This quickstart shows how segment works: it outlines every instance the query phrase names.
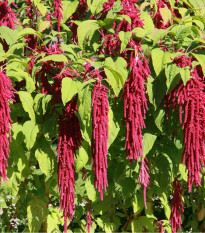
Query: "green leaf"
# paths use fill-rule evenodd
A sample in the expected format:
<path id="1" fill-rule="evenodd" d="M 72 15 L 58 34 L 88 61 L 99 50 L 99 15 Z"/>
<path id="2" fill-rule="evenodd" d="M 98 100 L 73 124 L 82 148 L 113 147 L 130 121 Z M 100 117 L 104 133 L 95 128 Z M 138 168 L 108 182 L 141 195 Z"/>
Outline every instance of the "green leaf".
<path id="1" fill-rule="evenodd" d="M 28 224 L 30 232 L 39 232 L 40 229 L 45 217 L 46 217 L 47 213 L 47 209 L 46 204 L 45 202 L 39 199 L 35 198 L 28 202 L 27 211 Z"/>
<path id="2" fill-rule="evenodd" d="M 21 173 L 19 172 L 14 172 L 14 170 L 12 169 L 7 169 L 7 175 L 8 181 L 6 182 L 3 181 L 1 186 L 3 187 L 1 188 L 4 188 L 6 194 L 9 195 L 13 195 L 11 196 L 16 197 L 18 194 L 21 181 Z"/>
<path id="3" fill-rule="evenodd" d="M 165 67 L 166 82 L 167 88 L 167 94 L 169 94 L 174 88 L 178 83 L 180 79 L 180 74 L 179 76 L 180 68 L 176 65 L 178 64 L 174 64 L 170 63 L 172 64 L 167 64 Z"/>
<path id="4" fill-rule="evenodd" d="M 79 1 L 77 0 L 71 0 L 69 1 L 62 1 L 63 15 L 62 23 L 66 23 L 66 22 L 70 16 L 74 15 L 73 14 L 76 10 L 79 3 Z"/>
<path id="5" fill-rule="evenodd" d="M 179 164 L 179 169 L 182 179 L 187 182 L 188 180 L 188 170 L 185 168 L 187 167 L 182 164 Z"/>
<path id="6" fill-rule="evenodd" d="M 132 35 L 132 32 L 128 32 L 120 31 L 119 33 L 119 37 L 121 41 L 121 50 L 120 52 L 121 54 L 126 47 Z"/>
<path id="7" fill-rule="evenodd" d="M 23 126 L 23 132 L 25 136 L 25 140 L 26 146 L 28 149 L 29 150 L 33 147 L 35 142 L 36 142 L 36 138 L 39 131 L 39 129 L 38 125 L 34 125 L 36 124 L 32 121 L 26 121 Z"/>
<path id="8" fill-rule="evenodd" d="M 85 87 L 79 90 L 78 94 L 78 98 L 80 102 L 78 109 L 79 114 L 82 120 L 82 121 L 86 119 L 90 113 L 91 109 L 91 91 L 89 85 L 86 85 Z"/>
<path id="9" fill-rule="evenodd" d="M 38 31 L 41 32 L 48 28 L 50 26 L 50 22 L 48 21 L 41 21 L 38 25 Z"/>
<path id="10" fill-rule="evenodd" d="M 54 55 L 49 55 L 43 58 L 38 61 L 38 64 L 42 62 L 49 61 L 59 62 L 63 62 L 68 63 L 68 59 L 62 54 L 52 54 Z"/>
<path id="11" fill-rule="evenodd" d="M 87 20 L 85 21 L 84 21 L 79 25 L 77 30 L 78 40 L 80 46 L 83 50 L 85 47 L 87 38 L 92 34 L 94 34 L 92 33 L 100 28 L 99 24 L 97 20 Z"/>
<path id="12" fill-rule="evenodd" d="M 40 38 L 42 38 L 42 34 L 39 32 L 38 32 L 31 28 L 26 28 L 24 29 L 18 33 L 18 35 L 17 39 L 19 39 L 28 35 L 35 35 Z"/>
<path id="13" fill-rule="evenodd" d="M 200 64 L 202 68 L 204 76 L 205 76 L 205 55 L 202 51 L 201 53 L 191 53 L 198 61 Z"/>
<path id="14" fill-rule="evenodd" d="M 93 202 L 95 202 L 97 193 L 96 192 L 95 188 L 93 184 L 94 183 L 92 183 L 90 178 L 87 178 L 85 182 L 85 186 L 87 193 L 87 195 L 90 201 L 91 200 Z"/>
<path id="15" fill-rule="evenodd" d="M 147 155 L 152 148 L 157 138 L 157 136 L 149 133 L 145 133 L 143 137 L 143 154 L 146 155 Z"/>
<path id="16" fill-rule="evenodd" d="M 120 130 L 120 127 L 117 121 L 115 121 L 117 120 L 112 117 L 114 117 L 113 112 L 111 108 L 112 107 L 109 107 L 109 111 L 108 115 L 109 121 L 109 133 L 108 148 L 110 147 L 116 138 Z"/>
<path id="17" fill-rule="evenodd" d="M 167 197 L 165 193 L 166 192 L 163 192 L 161 197 L 158 198 L 160 198 L 162 207 L 164 208 L 165 214 L 168 220 L 170 219 L 171 211 L 171 209 L 169 205 Z"/>
<path id="18" fill-rule="evenodd" d="M 174 27 L 173 26 L 172 32 L 176 33 L 175 34 L 175 35 L 176 40 L 180 40 L 178 41 L 182 40 L 181 41 L 189 35 L 191 34 L 191 32 L 192 26 L 178 25 Z"/>
<path id="19" fill-rule="evenodd" d="M 42 16 L 45 16 L 47 12 L 47 7 L 42 3 L 37 3 L 37 5 L 36 5 Z"/>
<path id="20" fill-rule="evenodd" d="M 33 108 L 33 106 L 34 102 L 32 97 L 30 93 L 23 91 L 19 91 L 18 93 L 24 109 L 27 113 L 28 111 L 29 116 L 31 120 L 31 121 L 35 122 L 35 114 Z"/>
<path id="21" fill-rule="evenodd" d="M 87 0 L 87 4 L 92 14 L 95 15 L 99 13 L 99 12 L 103 10 L 103 3 L 108 1 L 106 0 Z"/>
<path id="22" fill-rule="evenodd" d="M 67 102 L 71 100 L 74 96 L 74 95 L 78 93 L 79 85 L 80 87 L 81 83 L 77 81 L 75 81 L 70 78 L 65 77 L 64 79 L 63 77 L 62 83 L 62 87 L 61 92 L 63 104 L 66 105 Z"/>
<path id="23" fill-rule="evenodd" d="M 133 233 L 138 232 L 143 232 L 144 228 L 146 228 L 148 232 L 154 232 L 154 225 L 153 223 L 154 219 L 151 219 L 145 216 L 140 216 L 139 218 L 135 219 L 131 222 L 131 229 Z"/>
<path id="24" fill-rule="evenodd" d="M 160 48 L 154 48 L 151 53 L 152 55 L 152 60 L 154 69 L 157 76 L 158 76 L 160 72 L 164 69 L 165 64 L 169 63 L 170 61 L 171 63 L 171 55 L 173 55 L 169 52 L 165 52 Z"/>
<path id="25" fill-rule="evenodd" d="M 135 28 L 131 31 L 135 34 L 133 35 L 136 36 L 136 37 L 141 39 L 145 37 L 146 33 L 145 29 L 137 27 Z"/>
<path id="26" fill-rule="evenodd" d="M 134 214 L 138 214 L 142 211 L 144 207 L 144 203 L 143 196 L 139 194 L 136 194 L 133 199 L 132 201 L 132 205 Z"/>
<path id="27" fill-rule="evenodd" d="M 140 14 L 140 18 L 143 22 L 144 26 L 142 27 L 144 28 L 146 32 L 150 32 L 155 30 L 155 25 L 154 27 L 153 21 L 149 14 L 144 11 L 141 11 Z"/>
<path id="28" fill-rule="evenodd" d="M 186 86 L 187 81 L 191 78 L 192 78 L 194 77 L 190 76 L 190 67 L 186 66 L 188 67 L 185 67 L 181 69 L 180 70 L 180 74 L 184 84 Z"/>
<path id="29" fill-rule="evenodd" d="M 1 38 L 5 39 L 5 41 L 6 41 L 8 45 L 13 45 L 17 40 L 18 31 L 5 26 L 1 26 L 0 29 L 0 34 Z"/>
<path id="30" fill-rule="evenodd" d="M 165 76 L 164 74 L 160 74 L 156 79 L 150 78 L 148 78 L 147 83 L 147 89 L 150 102 L 154 105 L 155 109 L 160 105 L 163 99 L 165 94 L 166 94 L 166 81 Z"/>
<path id="31" fill-rule="evenodd" d="M 136 185 L 133 178 L 129 177 L 128 177 L 124 179 L 122 183 L 122 192 L 124 197 L 126 198 L 132 195 L 135 189 Z"/>
<path id="32" fill-rule="evenodd" d="M 55 170 L 55 165 L 56 157 L 52 149 L 51 148 L 50 143 L 47 142 L 45 138 L 44 137 L 43 142 L 42 140 L 40 144 L 38 144 L 38 148 L 35 152 L 35 156 L 38 161 L 39 165 L 39 166 L 41 170 L 47 177 L 48 178 L 52 176 Z"/>
<path id="33" fill-rule="evenodd" d="M 82 145 L 79 150 L 77 152 L 77 158 L 75 158 L 75 168 L 76 172 L 79 172 L 87 163 L 89 158 L 87 152 L 88 148 L 87 145 L 85 149 Z M 85 145 L 85 144 L 86 143 L 82 144 Z"/>
<path id="34" fill-rule="evenodd" d="M 46 95 L 44 96 L 43 96 L 42 100 L 42 104 L 43 114 L 45 114 L 47 110 L 48 105 L 51 99 L 52 99 L 52 95 Z"/>
<path id="35" fill-rule="evenodd" d="M 128 72 L 126 68 L 127 64 L 127 63 L 123 58 L 119 57 L 115 59 L 110 57 L 105 59 L 104 66 L 105 74 L 106 74 L 108 78 L 108 82 L 111 86 L 116 96 L 118 96 L 120 92 L 124 85 L 125 81 L 126 81 L 128 76 Z"/>

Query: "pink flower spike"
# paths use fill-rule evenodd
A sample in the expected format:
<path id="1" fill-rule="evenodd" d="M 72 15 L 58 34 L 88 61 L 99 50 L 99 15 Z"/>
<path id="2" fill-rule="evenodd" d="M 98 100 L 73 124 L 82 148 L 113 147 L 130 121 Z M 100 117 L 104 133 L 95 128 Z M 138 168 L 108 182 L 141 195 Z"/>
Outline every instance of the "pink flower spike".
<path id="1" fill-rule="evenodd" d="M 108 124 L 109 120 L 108 118 L 109 106 L 107 94 L 107 87 L 103 86 L 99 80 L 95 84 L 92 97 L 92 104 L 93 108 L 92 119 L 92 139 L 91 143 L 92 157 L 93 169 L 95 174 L 95 178 L 94 183 L 95 187 L 100 193 L 101 200 L 103 200 L 103 190 L 107 191 L 106 190 L 107 185 L 108 187 L 107 174 L 107 158 L 108 150 L 107 146 L 109 134 L 109 128 Z"/>
<path id="2" fill-rule="evenodd" d="M 145 207 L 147 210 L 146 197 L 146 190 L 149 185 L 150 181 L 149 179 L 150 177 L 148 173 L 149 169 L 147 163 L 148 165 L 148 160 L 146 156 L 141 163 L 139 178 L 138 180 L 139 186 L 140 188 L 143 184 L 144 188 L 143 189 L 144 197 L 144 201 Z"/>

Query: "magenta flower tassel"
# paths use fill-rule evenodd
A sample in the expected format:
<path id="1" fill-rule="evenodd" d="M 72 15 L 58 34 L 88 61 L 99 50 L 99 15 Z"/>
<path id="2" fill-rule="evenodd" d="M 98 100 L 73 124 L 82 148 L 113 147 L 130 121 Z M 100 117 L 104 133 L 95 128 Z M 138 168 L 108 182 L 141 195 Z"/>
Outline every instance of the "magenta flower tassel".
<path id="1" fill-rule="evenodd" d="M 0 184 L 1 182 L 1 176 L 5 182 L 6 180 L 7 182 L 7 175 L 6 168 L 8 165 L 7 159 L 9 158 L 9 151 L 10 153 L 9 146 L 9 140 L 7 134 L 8 132 L 11 140 L 10 127 L 12 121 L 10 116 L 10 112 L 9 101 L 13 101 L 12 99 L 14 96 L 12 90 L 14 90 L 11 85 L 11 81 L 6 74 L 2 71 L 0 71 L 0 121 L 0 171 Z"/>
<path id="2" fill-rule="evenodd" d="M 99 82 L 101 81 L 97 81 L 95 84 L 92 97 L 93 114 L 92 125 L 92 143 L 91 141 L 92 157 L 93 168 L 95 175 L 95 182 L 94 180 L 95 187 L 100 193 L 101 200 L 103 200 L 103 188 L 106 192 L 106 187 L 108 186 L 107 175 L 107 158 L 108 150 L 107 146 L 109 134 L 109 128 L 108 124 L 109 120 L 108 117 L 109 107 L 107 93 L 107 87 L 106 87 Z"/>
<path id="3" fill-rule="evenodd" d="M 181 217 L 181 213 L 184 212 L 182 199 L 181 195 L 182 196 L 183 189 L 180 185 L 180 183 L 176 177 L 173 183 L 173 188 L 174 192 L 173 197 L 171 204 L 171 212 L 170 223 L 172 227 L 172 231 L 175 233 L 179 228 L 181 231 L 181 226 L 182 222 Z"/>
<path id="4" fill-rule="evenodd" d="M 75 96 L 67 105 L 66 111 L 63 116 L 59 117 L 59 132 L 58 155 L 58 188 L 60 191 L 60 210 L 64 212 L 64 217 L 65 221 L 64 230 L 65 233 L 67 232 L 67 219 L 68 217 L 71 221 L 74 216 L 75 203 L 75 196 L 74 192 L 75 188 L 75 177 L 74 156 L 79 148 L 81 144 L 82 140 L 82 136 L 81 134 L 79 121 L 74 112 L 77 108 L 77 99 Z"/>
<path id="5" fill-rule="evenodd" d="M 144 194 L 144 201 L 145 207 L 147 210 L 146 197 L 146 190 L 149 185 L 150 181 L 149 179 L 150 177 L 148 173 L 149 169 L 147 163 L 148 165 L 148 160 L 146 156 L 141 163 L 139 178 L 138 180 L 139 186 L 140 188 L 143 184 L 144 188 L 143 192 Z"/>

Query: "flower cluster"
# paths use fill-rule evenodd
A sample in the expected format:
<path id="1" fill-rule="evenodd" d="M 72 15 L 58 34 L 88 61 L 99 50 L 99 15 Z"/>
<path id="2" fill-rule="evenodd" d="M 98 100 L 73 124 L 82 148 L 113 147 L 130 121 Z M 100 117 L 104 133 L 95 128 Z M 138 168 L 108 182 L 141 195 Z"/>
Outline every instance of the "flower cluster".
<path id="1" fill-rule="evenodd" d="M 108 117 L 109 107 L 107 93 L 107 88 L 99 81 L 98 80 L 95 84 L 92 96 L 92 104 L 93 108 L 92 117 L 93 118 L 92 123 L 92 139 L 91 143 L 92 157 L 93 169 L 95 174 L 95 178 L 94 185 L 95 183 L 95 188 L 97 188 L 100 193 L 101 200 L 103 200 L 103 188 L 106 192 L 106 187 L 108 186 L 107 175 L 107 158 L 108 150 L 107 145 L 109 133 L 109 128 L 108 124 L 109 120 Z"/>
<path id="2" fill-rule="evenodd" d="M 173 198 L 171 204 L 171 212 L 170 223 L 172 227 L 172 231 L 175 233 L 179 228 L 181 231 L 181 226 L 182 222 L 181 217 L 181 213 L 184 212 L 183 208 L 182 195 L 183 189 L 180 184 L 180 182 L 176 177 L 173 183 L 173 191 L 174 189 Z"/>
<path id="3" fill-rule="evenodd" d="M 192 78 L 187 81 L 186 85 L 181 81 L 169 95 L 167 98 L 168 102 L 167 105 L 168 109 L 172 102 L 175 110 L 176 108 L 176 100 L 179 107 L 179 117 L 182 124 L 184 135 L 184 143 L 183 162 L 186 166 L 188 170 L 188 183 L 189 193 L 192 189 L 192 185 L 199 186 L 201 185 L 201 176 L 202 166 L 204 166 L 204 162 L 205 150 L 204 146 L 205 134 L 204 128 L 205 122 L 205 96 L 204 89 L 205 91 L 205 86 L 203 82 L 203 75 L 196 67 L 191 70 L 190 74 Z M 173 62 L 177 64 L 181 68 L 188 66 L 192 67 L 191 64 L 191 56 L 189 59 L 184 55 L 174 58 Z"/>
<path id="4" fill-rule="evenodd" d="M 146 189 L 149 185 L 150 182 L 149 179 L 150 178 L 148 172 L 149 171 L 148 164 L 148 160 L 146 156 L 142 161 L 141 164 L 139 177 L 138 181 L 140 188 L 143 184 L 144 188 L 144 191 L 143 189 L 144 195 L 144 200 L 145 208 L 147 208 L 146 201 Z"/>
<path id="5" fill-rule="evenodd" d="M 11 140 L 10 130 L 10 126 L 12 122 L 11 118 L 10 117 L 10 112 L 9 101 L 12 101 L 13 96 L 13 89 L 11 85 L 11 81 L 6 74 L 2 71 L 0 73 L 0 136 L 1 134 L 0 141 L 0 178 L 2 177 L 4 181 L 7 181 L 7 177 L 6 168 L 8 166 L 7 159 L 9 156 L 9 140 L 7 134 L 8 132 Z"/>
<path id="6" fill-rule="evenodd" d="M 77 95 L 72 100 L 67 103 L 66 108 L 63 115 L 59 117 L 59 132 L 58 155 L 58 186 L 60 193 L 60 210 L 64 211 L 65 224 L 64 227 L 64 232 L 67 232 L 67 218 L 72 219 L 74 215 L 75 201 L 74 187 L 75 181 L 75 177 L 74 156 L 79 148 L 83 139 L 81 134 L 79 121 L 75 113 L 77 109 Z"/>
<path id="7" fill-rule="evenodd" d="M 87 207 L 87 211 L 86 218 L 87 222 L 86 223 L 85 230 L 89 231 L 87 232 L 90 233 L 90 228 L 92 228 L 92 224 L 93 222 L 91 218 L 92 215 L 91 210 L 91 204 L 88 204 Z"/>
<path id="8" fill-rule="evenodd" d="M 19 22 L 16 16 L 18 15 L 11 9 L 11 8 L 8 4 L 8 0 L 4 1 L 0 1 L 0 26 L 6 26 L 12 29 L 15 29 L 15 24 L 19 24 Z"/>

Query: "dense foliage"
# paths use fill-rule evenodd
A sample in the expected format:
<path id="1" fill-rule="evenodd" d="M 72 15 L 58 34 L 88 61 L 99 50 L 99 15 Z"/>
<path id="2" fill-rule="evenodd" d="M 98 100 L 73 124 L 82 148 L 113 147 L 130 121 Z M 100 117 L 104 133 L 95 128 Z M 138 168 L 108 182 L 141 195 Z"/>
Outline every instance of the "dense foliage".
<path id="1" fill-rule="evenodd" d="M 187 231 L 203 232 L 205 228 L 205 172 L 204 168 L 205 162 L 205 2 L 200 0 L 53 0 L 0 0 L 0 165 L 0 226 L 2 232 L 123 232 L 165 232 Z"/>

